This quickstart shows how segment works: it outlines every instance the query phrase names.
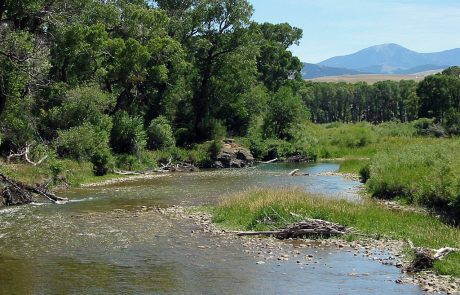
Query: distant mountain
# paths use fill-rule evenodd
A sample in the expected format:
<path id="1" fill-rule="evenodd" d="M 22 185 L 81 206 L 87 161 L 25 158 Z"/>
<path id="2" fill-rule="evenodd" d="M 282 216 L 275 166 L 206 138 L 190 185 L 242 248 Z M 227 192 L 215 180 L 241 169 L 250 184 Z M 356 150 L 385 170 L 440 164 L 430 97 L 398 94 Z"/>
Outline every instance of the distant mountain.
<path id="1" fill-rule="evenodd" d="M 385 44 L 370 47 L 349 55 L 333 57 L 317 64 L 323 66 L 349 69 L 361 72 L 365 72 L 377 74 L 412 73 L 420 72 L 419 68 L 423 71 L 432 70 L 436 70 L 450 66 L 460 65 L 460 48 L 434 53 L 419 53 L 408 49 L 396 44 Z"/>
<path id="2" fill-rule="evenodd" d="M 306 79 L 311 79 L 319 77 L 330 76 L 352 75 L 363 74 L 363 72 L 358 71 L 350 69 L 330 67 L 308 63 L 304 63 L 303 68 L 301 72 L 303 78 Z"/>

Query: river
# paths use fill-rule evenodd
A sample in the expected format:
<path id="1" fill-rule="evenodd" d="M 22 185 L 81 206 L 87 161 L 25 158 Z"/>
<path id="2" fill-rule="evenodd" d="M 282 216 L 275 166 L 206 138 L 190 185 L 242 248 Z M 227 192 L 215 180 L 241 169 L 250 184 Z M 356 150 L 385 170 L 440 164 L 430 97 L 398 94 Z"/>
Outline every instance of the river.
<path id="1" fill-rule="evenodd" d="M 224 239 L 207 233 L 200 233 L 200 228 L 188 220 L 172 218 L 148 208 L 155 207 L 184 206 L 214 204 L 226 195 L 256 187 L 299 187 L 307 191 L 335 198 L 343 198 L 359 202 L 357 191 L 359 183 L 336 176 L 322 176 L 317 173 L 336 171 L 339 165 L 331 163 L 309 164 L 272 164 L 237 170 L 215 170 L 169 175 L 153 179 L 128 182 L 101 187 L 71 189 L 63 194 L 72 201 L 62 205 L 40 204 L 0 209 L 0 294 L 423 294 L 422 290 L 412 285 L 402 285 L 394 283 L 401 275 L 397 268 L 380 264 L 365 257 L 354 256 L 352 252 L 331 247 L 308 249 L 299 249 L 299 255 L 314 254 L 316 263 L 298 265 L 295 259 L 281 262 L 274 260 L 261 264 L 257 263 L 259 259 L 247 251 L 246 245 L 239 240 Z M 288 172 L 296 168 L 312 175 L 303 177 L 287 177 Z"/>

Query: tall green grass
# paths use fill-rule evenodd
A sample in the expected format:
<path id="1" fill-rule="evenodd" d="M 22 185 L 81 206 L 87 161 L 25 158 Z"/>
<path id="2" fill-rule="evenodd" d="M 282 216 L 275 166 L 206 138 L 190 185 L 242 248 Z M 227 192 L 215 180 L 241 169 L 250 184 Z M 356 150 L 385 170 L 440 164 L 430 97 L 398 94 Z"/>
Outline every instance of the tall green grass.
<path id="1" fill-rule="evenodd" d="M 388 140 L 395 139 L 409 140 L 417 136 L 418 132 L 414 124 L 408 123 L 388 122 L 376 125 L 365 122 L 352 124 L 335 122 L 328 124 L 309 124 L 305 125 L 303 131 L 305 137 L 312 137 L 316 138 L 318 153 L 319 158 L 324 158 L 328 159 L 332 158 L 355 157 L 370 157 L 378 152 L 382 144 Z"/>
<path id="2" fill-rule="evenodd" d="M 346 201 L 313 196 L 299 190 L 284 190 L 258 189 L 241 193 L 226 199 L 213 210 L 214 222 L 231 229 L 248 230 L 263 230 L 279 228 L 288 224 L 296 222 L 304 218 L 318 218 L 338 223 L 358 229 L 362 232 L 367 234 L 401 240 L 410 239 L 417 246 L 433 248 L 439 248 L 448 246 L 458 247 L 460 240 L 460 230 L 445 224 L 433 217 L 427 216 L 421 213 L 412 212 L 392 211 L 382 205 L 371 200 L 366 200 L 362 203 L 353 203 Z M 460 269 L 460 257 L 453 255 L 448 260 L 437 263 L 436 268 L 445 273 L 456 275 L 460 275 L 455 269 Z"/>
<path id="3" fill-rule="evenodd" d="M 339 172 L 344 173 L 348 173 L 359 174 L 362 169 L 366 166 L 369 165 L 370 160 L 368 159 L 352 158 L 348 158 L 341 161 L 340 162 Z"/>
<path id="4" fill-rule="evenodd" d="M 429 139 L 425 138 L 402 142 L 397 141 L 384 145 L 381 149 L 373 158 L 370 165 L 370 177 L 367 184 L 370 192 L 374 197 L 389 199 L 401 199 L 407 202 L 449 211 L 459 214 L 460 210 L 460 139 Z"/>

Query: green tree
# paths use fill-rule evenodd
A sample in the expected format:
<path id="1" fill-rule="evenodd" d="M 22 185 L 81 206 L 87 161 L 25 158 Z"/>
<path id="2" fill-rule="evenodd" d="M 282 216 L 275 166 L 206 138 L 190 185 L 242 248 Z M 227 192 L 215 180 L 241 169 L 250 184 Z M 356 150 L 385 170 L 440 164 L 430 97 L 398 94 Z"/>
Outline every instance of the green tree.
<path id="1" fill-rule="evenodd" d="M 196 78 L 193 97 L 193 106 L 195 117 L 195 128 L 198 141 L 199 140 L 207 139 L 205 135 L 207 126 L 204 124 L 212 114 L 213 99 L 214 95 L 213 90 L 213 78 L 223 69 L 219 65 L 225 64 L 221 61 L 231 54 L 239 50 L 243 47 L 248 44 L 250 40 L 248 30 L 252 13 L 252 7 L 246 0 L 200 0 L 196 5 L 192 13 L 199 21 L 192 29 L 191 35 L 193 36 L 188 48 L 193 54 L 194 63 L 198 74 Z"/>
<path id="2" fill-rule="evenodd" d="M 309 119 L 308 115 L 308 111 L 304 105 L 300 97 L 294 94 L 291 88 L 284 86 L 269 100 L 269 109 L 264 122 L 264 133 L 267 138 L 276 137 L 283 139 L 292 139 L 292 130 L 296 125 Z"/>
<path id="3" fill-rule="evenodd" d="M 115 152 L 120 153 L 130 154 L 137 155 L 142 150 L 146 147 L 147 141 L 147 136 L 143 126 L 143 122 L 142 118 L 137 116 L 135 117 L 130 116 L 126 111 L 118 111 L 113 118 L 113 127 L 111 133 L 110 142 L 112 147 Z"/>
<path id="4" fill-rule="evenodd" d="M 175 140 L 172 128 L 169 121 L 164 116 L 160 116 L 151 121 L 147 130 L 148 142 L 148 147 L 151 149 L 163 149 L 173 147 L 175 146 Z"/>
<path id="5" fill-rule="evenodd" d="M 300 73 L 302 65 L 299 59 L 293 55 L 288 49 L 291 45 L 298 45 L 302 35 L 302 30 L 298 28 L 293 27 L 286 23 L 280 24 L 263 23 L 265 24 L 255 25 L 255 29 L 259 31 L 260 35 L 260 54 L 257 60 L 257 65 L 261 80 L 270 91 L 277 91 L 282 86 L 284 82 L 290 79 L 301 79 Z"/>

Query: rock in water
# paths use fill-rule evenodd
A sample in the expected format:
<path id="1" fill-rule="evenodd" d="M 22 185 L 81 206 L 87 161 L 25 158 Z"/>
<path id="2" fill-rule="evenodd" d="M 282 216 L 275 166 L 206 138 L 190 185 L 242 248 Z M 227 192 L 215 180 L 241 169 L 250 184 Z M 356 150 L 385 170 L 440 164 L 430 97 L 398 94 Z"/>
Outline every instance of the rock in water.
<path id="1" fill-rule="evenodd" d="M 236 143 L 231 139 L 227 139 L 223 141 L 223 146 L 221 150 L 218 154 L 214 162 L 214 168 L 241 168 L 248 167 L 253 165 L 255 161 L 253 156 L 249 150 Z"/>

